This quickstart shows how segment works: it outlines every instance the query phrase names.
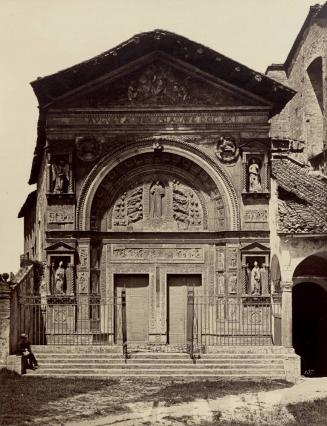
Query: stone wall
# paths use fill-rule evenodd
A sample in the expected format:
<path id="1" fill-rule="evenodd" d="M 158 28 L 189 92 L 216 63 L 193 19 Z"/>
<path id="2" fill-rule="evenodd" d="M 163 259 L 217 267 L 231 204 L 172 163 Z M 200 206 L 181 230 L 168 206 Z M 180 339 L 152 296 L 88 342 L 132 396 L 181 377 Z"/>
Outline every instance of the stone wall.
<path id="1" fill-rule="evenodd" d="M 268 68 L 267 75 L 272 78 L 290 87 L 298 92 L 282 111 L 282 112 L 271 119 L 271 137 L 283 138 L 287 137 L 293 139 L 302 140 L 306 142 L 305 150 L 306 155 L 309 159 L 322 151 L 324 136 L 326 136 L 326 117 L 324 117 L 315 92 L 313 83 L 309 76 L 308 69 L 315 59 L 322 57 L 322 68 L 323 72 L 322 79 L 324 84 L 325 79 L 326 57 L 327 29 L 327 23 L 323 20 L 315 20 L 304 34 L 303 39 L 289 64 L 282 66 Z M 327 85 L 323 84 L 324 105 L 326 108 Z"/>

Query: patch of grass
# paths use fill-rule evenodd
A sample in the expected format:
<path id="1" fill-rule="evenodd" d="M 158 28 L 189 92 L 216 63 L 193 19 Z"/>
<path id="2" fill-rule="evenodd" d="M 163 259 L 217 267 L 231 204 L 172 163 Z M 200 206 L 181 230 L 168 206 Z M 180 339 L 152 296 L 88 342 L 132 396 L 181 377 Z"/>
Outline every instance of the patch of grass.
<path id="1" fill-rule="evenodd" d="M 172 380 L 165 386 L 163 381 L 161 388 L 154 392 L 146 395 L 142 395 L 142 399 L 138 401 L 149 401 L 164 402 L 168 405 L 194 401 L 196 399 L 211 399 L 220 398 L 229 395 L 236 395 L 241 393 L 267 391 L 291 386 L 293 385 L 283 380 L 258 380 L 254 381 L 246 380 L 224 380 L 220 378 L 218 379 L 191 381 L 186 380 L 179 382 Z"/>
<path id="2" fill-rule="evenodd" d="M 307 402 L 303 402 L 295 404 L 291 404 L 286 407 L 293 415 L 295 419 L 297 425 L 326 426 L 327 422 L 327 399 L 318 399 L 318 400 Z"/>

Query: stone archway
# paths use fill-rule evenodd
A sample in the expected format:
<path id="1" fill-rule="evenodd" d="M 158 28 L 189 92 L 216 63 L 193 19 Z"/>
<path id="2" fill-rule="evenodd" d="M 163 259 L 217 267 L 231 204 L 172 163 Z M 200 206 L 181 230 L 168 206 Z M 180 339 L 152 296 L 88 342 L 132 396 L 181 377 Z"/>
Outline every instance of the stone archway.
<path id="1" fill-rule="evenodd" d="M 205 154 L 199 149 L 182 142 L 172 141 L 165 141 L 164 146 L 164 155 L 170 154 L 174 158 L 179 158 L 186 163 L 191 164 L 198 168 L 201 172 L 197 179 L 204 180 L 208 179 L 212 181 L 217 189 L 223 204 L 228 208 L 228 223 L 226 229 L 231 230 L 238 230 L 240 226 L 240 210 L 236 193 L 229 177 L 217 164 L 213 159 Z M 91 210 L 94 203 L 94 199 L 99 192 L 98 190 L 105 178 L 124 162 L 126 163 L 143 154 L 149 154 L 154 152 L 153 146 L 151 141 L 133 143 L 122 153 L 121 149 L 118 149 L 98 163 L 92 170 L 84 182 L 78 201 L 77 208 L 77 220 L 78 228 L 82 230 L 86 230 L 90 229 L 91 223 Z"/>
<path id="2" fill-rule="evenodd" d="M 295 351 L 301 358 L 301 373 L 306 376 L 327 376 L 327 274 L 326 265 L 327 253 L 319 253 L 310 256 L 303 260 L 295 270 L 293 277 L 294 284 L 293 291 L 293 301 L 292 305 L 293 315 L 293 344 Z"/>

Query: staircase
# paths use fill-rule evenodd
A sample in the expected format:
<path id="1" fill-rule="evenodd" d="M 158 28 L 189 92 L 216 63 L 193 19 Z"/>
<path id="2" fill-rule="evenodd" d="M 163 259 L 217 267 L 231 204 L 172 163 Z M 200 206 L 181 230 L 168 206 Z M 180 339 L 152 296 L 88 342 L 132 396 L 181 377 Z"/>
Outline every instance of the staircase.
<path id="1" fill-rule="evenodd" d="M 34 371 L 28 370 L 28 375 L 39 376 L 65 377 L 69 376 L 78 377 L 156 377 L 160 376 L 173 377 L 184 377 L 188 376 L 197 377 L 253 378 L 264 378 L 285 379 L 284 359 L 285 353 L 281 347 L 223 347 L 207 348 L 207 353 L 201 355 L 194 364 L 187 353 L 163 352 L 133 352 L 129 354 L 129 359 L 125 362 L 121 347 L 107 346 L 59 346 L 49 345 L 47 346 L 33 346 L 33 351 L 39 363 L 39 369 Z"/>

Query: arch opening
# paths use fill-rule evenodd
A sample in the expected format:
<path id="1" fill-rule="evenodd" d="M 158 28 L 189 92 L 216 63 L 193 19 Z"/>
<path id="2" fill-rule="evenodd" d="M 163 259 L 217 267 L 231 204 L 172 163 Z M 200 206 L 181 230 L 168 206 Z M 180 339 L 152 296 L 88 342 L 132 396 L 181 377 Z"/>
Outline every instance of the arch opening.
<path id="1" fill-rule="evenodd" d="M 295 351 L 301 358 L 301 374 L 312 377 L 316 377 L 327 376 L 327 341 L 326 337 L 327 333 L 327 270 L 326 265 L 327 253 L 323 252 L 311 255 L 304 259 L 297 267 L 294 272 L 293 279 L 294 282 L 292 304 L 293 326 L 293 344 Z"/>

